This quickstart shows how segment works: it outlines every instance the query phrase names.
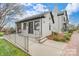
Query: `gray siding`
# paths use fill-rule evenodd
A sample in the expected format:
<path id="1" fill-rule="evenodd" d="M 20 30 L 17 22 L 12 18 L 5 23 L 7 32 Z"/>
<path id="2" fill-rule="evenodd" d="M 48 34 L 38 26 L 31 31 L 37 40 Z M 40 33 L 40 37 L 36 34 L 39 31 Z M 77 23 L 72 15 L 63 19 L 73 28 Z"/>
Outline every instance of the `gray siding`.
<path id="1" fill-rule="evenodd" d="M 21 23 L 21 27 L 22 33 L 28 34 L 29 36 L 28 29 L 29 25 L 28 24 L 30 21 L 33 22 L 33 26 L 35 26 L 34 23 L 36 20 L 37 20 L 41 21 L 39 22 L 40 26 L 39 27 L 39 31 L 35 30 L 34 27 L 33 28 L 33 32 L 35 32 L 31 35 L 44 37 L 49 35 L 53 32 L 63 32 L 63 24 L 66 23 L 64 24 L 68 25 L 67 13 L 66 15 L 65 12 L 63 12 L 65 11 L 61 12 L 65 14 L 62 14 L 60 16 L 56 15 L 60 12 L 56 9 L 58 8 L 55 8 L 52 13 L 53 14 L 54 22 L 54 24 L 51 17 L 50 12 L 48 13 L 43 14 L 44 18 L 43 18 L 32 20 L 25 22 L 27 23 L 27 27 L 26 30 L 23 30 L 23 24 L 24 22 Z M 50 26 L 50 30 L 49 28 Z M 65 27 L 65 29 L 66 29 L 66 28 Z"/>

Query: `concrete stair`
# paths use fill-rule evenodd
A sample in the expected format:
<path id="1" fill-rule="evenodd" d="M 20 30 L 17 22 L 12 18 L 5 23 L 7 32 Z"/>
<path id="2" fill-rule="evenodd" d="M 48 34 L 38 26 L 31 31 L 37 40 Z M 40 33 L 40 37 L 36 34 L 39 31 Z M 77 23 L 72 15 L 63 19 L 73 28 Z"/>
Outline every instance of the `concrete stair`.
<path id="1" fill-rule="evenodd" d="M 44 38 L 40 38 L 39 43 L 44 43 L 47 39 L 45 36 Z"/>

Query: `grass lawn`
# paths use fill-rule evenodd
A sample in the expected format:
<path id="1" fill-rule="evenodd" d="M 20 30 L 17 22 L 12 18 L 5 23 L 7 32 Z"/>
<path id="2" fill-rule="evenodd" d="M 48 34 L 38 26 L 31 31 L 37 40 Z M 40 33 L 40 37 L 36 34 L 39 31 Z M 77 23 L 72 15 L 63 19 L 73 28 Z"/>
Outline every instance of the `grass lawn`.
<path id="1" fill-rule="evenodd" d="M 0 37 L 4 35 L 4 32 L 0 32 Z"/>
<path id="2" fill-rule="evenodd" d="M 30 55 L 26 53 L 20 49 L 14 46 L 14 45 L 7 41 L 3 39 L 0 39 L 0 56 L 28 56 Z"/>

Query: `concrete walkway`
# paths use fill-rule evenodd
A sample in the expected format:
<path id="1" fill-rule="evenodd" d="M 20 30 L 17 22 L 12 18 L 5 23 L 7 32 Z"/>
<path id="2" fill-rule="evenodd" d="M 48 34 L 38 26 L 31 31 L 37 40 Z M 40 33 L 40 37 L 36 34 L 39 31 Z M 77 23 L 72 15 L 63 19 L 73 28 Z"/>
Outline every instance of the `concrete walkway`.
<path id="1" fill-rule="evenodd" d="M 42 44 L 36 43 L 34 43 L 30 41 L 30 47 L 29 45 L 30 49 L 28 50 L 30 50 L 30 54 L 32 54 L 34 56 L 58 56 L 63 55 L 63 48 L 65 44 L 66 43 L 61 43 L 49 40 L 48 40 Z"/>

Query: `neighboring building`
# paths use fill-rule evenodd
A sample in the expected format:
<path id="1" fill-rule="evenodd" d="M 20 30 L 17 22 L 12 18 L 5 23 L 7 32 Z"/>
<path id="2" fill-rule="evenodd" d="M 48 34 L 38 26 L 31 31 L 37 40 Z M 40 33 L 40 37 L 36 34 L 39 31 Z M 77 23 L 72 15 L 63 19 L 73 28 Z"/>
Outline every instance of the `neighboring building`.
<path id="1" fill-rule="evenodd" d="M 34 36 L 37 37 L 41 37 L 39 38 L 44 37 L 49 35 L 53 32 L 62 32 L 67 31 L 68 27 L 67 29 L 68 25 L 68 21 L 69 23 L 67 13 L 66 11 L 59 12 L 56 6 L 55 7 L 53 11 L 54 12 L 46 12 L 42 14 L 34 15 L 30 17 L 26 18 L 16 22 L 17 28 L 17 32 L 20 32 L 26 35 Z"/>

